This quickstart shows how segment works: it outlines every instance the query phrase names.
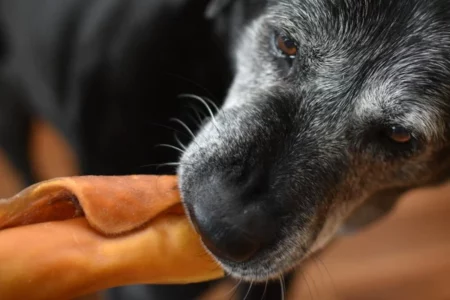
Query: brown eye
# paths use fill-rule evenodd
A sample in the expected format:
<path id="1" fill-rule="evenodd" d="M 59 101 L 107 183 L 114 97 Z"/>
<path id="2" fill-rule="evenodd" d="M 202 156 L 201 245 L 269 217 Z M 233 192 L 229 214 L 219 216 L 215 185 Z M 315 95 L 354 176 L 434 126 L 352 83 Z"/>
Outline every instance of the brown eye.
<path id="1" fill-rule="evenodd" d="M 297 55 L 298 49 L 296 44 L 294 40 L 291 39 L 281 35 L 277 35 L 276 38 L 276 47 L 281 51 L 283 55 L 285 55 L 289 57 L 293 57 Z"/>
<path id="2" fill-rule="evenodd" d="M 398 143 L 402 143 L 402 144 L 410 142 L 412 140 L 412 136 L 411 132 L 407 129 L 401 126 L 393 126 L 389 128 L 388 133 L 389 138 L 393 141 Z"/>

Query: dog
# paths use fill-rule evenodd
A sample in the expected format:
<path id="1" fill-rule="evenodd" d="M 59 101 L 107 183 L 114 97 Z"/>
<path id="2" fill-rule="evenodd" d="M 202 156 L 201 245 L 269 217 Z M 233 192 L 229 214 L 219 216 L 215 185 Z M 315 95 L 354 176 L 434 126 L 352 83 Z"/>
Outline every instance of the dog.
<path id="1" fill-rule="evenodd" d="M 436 184 L 446 180 L 450 172 L 450 133 L 450 1 L 442 0 L 269 0 L 265 1 L 237 0 L 215 0 L 206 12 L 229 43 L 235 74 L 223 106 L 203 126 L 182 156 L 178 170 L 183 201 L 192 223 L 201 235 L 204 245 L 230 275 L 248 282 L 264 282 L 278 278 L 327 245 L 339 233 L 354 230 L 375 220 L 389 211 L 403 192 L 416 187 Z M 378 208 L 373 215 L 359 222 L 354 222 L 359 214 Z"/>

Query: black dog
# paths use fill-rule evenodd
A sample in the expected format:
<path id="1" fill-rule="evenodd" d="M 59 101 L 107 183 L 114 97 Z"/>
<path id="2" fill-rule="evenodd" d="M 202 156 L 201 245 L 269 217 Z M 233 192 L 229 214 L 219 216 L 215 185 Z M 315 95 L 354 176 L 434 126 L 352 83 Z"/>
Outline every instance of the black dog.
<path id="1" fill-rule="evenodd" d="M 327 244 L 357 209 L 374 203 L 378 197 L 392 205 L 401 192 L 410 188 L 432 184 L 447 179 L 450 169 L 450 0 L 271 0 L 263 1 L 238 0 L 234 1 L 216 1 L 209 14 L 227 25 L 236 73 L 224 105 L 202 129 L 184 153 L 178 170 L 184 203 L 207 248 L 231 275 L 248 281 L 261 282 L 278 278 Z"/>

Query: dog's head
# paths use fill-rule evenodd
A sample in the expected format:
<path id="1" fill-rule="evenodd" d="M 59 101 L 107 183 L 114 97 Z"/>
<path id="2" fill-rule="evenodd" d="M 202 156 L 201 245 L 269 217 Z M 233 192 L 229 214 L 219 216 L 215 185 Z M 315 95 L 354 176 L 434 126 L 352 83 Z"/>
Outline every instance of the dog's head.
<path id="1" fill-rule="evenodd" d="M 232 275 L 249 280 L 264 280 L 284 272 L 327 243 L 339 227 L 355 208 L 377 193 L 394 188 L 407 188 L 427 184 L 443 176 L 449 164 L 450 62 L 450 2 L 442 0 L 280 0 L 267 2 L 242 29 L 235 50 L 235 79 L 223 107 L 202 129 L 182 157 L 179 170 L 180 186 L 185 204 L 208 249 Z"/>

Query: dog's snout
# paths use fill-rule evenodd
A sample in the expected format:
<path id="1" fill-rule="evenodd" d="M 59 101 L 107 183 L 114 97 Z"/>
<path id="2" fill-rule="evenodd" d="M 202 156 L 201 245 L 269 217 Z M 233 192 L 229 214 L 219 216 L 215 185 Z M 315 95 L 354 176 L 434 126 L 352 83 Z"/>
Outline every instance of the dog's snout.
<path id="1" fill-rule="evenodd" d="M 205 245 L 213 254 L 219 258 L 234 262 L 244 262 L 249 260 L 260 250 L 264 248 L 274 237 L 274 226 L 270 220 L 270 217 L 255 205 L 233 211 L 224 204 L 222 210 L 216 212 L 200 205 L 194 207 L 191 212 L 191 219 L 198 232 L 200 233 L 202 240 Z M 236 201 L 231 199 L 228 201 Z"/>

